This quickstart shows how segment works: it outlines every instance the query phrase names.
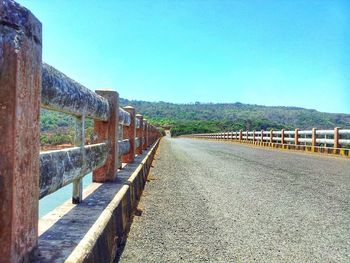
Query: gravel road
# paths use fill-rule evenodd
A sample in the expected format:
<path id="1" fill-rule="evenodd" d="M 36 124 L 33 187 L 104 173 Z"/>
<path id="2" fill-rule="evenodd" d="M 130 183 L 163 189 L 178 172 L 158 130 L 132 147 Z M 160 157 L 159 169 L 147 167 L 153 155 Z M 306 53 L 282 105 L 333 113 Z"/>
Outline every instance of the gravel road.
<path id="1" fill-rule="evenodd" d="M 141 216 L 135 216 L 126 245 L 120 256 L 120 262 L 350 262 L 350 159 L 307 154 L 305 153 L 264 148 L 255 148 L 251 146 L 201 140 L 163 138 L 156 160 L 139 206 L 143 212 Z"/>

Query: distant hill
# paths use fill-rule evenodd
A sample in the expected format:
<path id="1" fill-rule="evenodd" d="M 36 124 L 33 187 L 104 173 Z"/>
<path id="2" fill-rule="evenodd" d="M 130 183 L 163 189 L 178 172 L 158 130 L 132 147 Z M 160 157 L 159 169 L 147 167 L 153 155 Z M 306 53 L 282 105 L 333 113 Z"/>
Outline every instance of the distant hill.
<path id="1" fill-rule="evenodd" d="M 345 128 L 350 128 L 350 114 L 338 114 L 321 112 L 311 109 L 306 109 L 297 107 L 269 106 L 254 105 L 239 103 L 223 103 L 219 104 L 209 103 L 179 104 L 160 102 L 151 102 L 131 100 L 121 99 L 121 105 L 132 105 L 149 118 L 156 120 L 195 121 L 225 121 L 234 122 L 238 120 L 243 120 L 255 122 L 256 121 L 266 120 L 273 123 L 294 128 L 309 129 L 314 128 L 330 129 L 337 126 Z"/>
<path id="2" fill-rule="evenodd" d="M 152 124 L 160 126 L 168 125 L 172 125 L 172 135 L 178 135 L 194 133 L 200 133 L 224 131 L 244 129 L 242 130 L 281 129 L 292 129 L 296 128 L 305 129 L 310 129 L 314 127 L 321 129 L 332 129 L 335 127 L 350 128 L 350 114 L 337 114 L 320 112 L 312 109 L 307 109 L 295 107 L 275 107 L 237 103 L 222 103 L 218 104 L 210 103 L 179 104 L 163 102 L 150 102 L 134 100 L 129 100 L 120 98 L 120 106 L 125 106 L 130 105 L 135 107 L 139 113 L 142 113 Z M 41 117 L 41 140 L 42 144 L 53 144 L 68 143 L 72 142 L 74 131 L 74 118 L 53 111 L 42 110 Z M 92 123 L 89 119 L 87 122 L 87 134 L 89 137 L 92 132 Z"/>

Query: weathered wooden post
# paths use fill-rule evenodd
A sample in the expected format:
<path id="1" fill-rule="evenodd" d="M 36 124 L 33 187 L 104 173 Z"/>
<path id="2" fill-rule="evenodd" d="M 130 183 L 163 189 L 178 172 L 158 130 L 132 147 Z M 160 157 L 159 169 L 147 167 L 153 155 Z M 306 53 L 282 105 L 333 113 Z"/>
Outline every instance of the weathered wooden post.
<path id="1" fill-rule="evenodd" d="M 136 152 L 136 153 L 140 155 L 141 153 L 142 155 L 143 145 L 143 116 L 141 114 L 137 114 L 136 117 L 139 121 L 140 123 L 140 127 L 137 129 L 136 134 L 136 135 L 139 139 L 139 147 L 137 147 Z"/>
<path id="2" fill-rule="evenodd" d="M 299 130 L 297 127 L 295 130 L 294 141 L 294 143 L 295 145 L 299 145 Z"/>
<path id="3" fill-rule="evenodd" d="M 281 144 L 284 145 L 285 143 L 285 129 L 282 129 L 281 132 Z"/>
<path id="4" fill-rule="evenodd" d="M 239 132 L 239 141 L 242 141 L 243 133 L 242 135 L 243 131 L 241 129 Z"/>
<path id="5" fill-rule="evenodd" d="M 130 163 L 134 162 L 135 154 L 135 137 L 136 133 L 135 120 L 135 108 L 134 108 L 130 106 L 125 106 L 127 107 L 122 108 L 130 114 L 131 121 L 130 126 L 125 126 L 124 129 L 124 138 L 129 140 L 130 145 L 130 149 L 128 153 L 124 155 L 123 155 L 122 159 L 124 163 Z"/>
<path id="6" fill-rule="evenodd" d="M 41 24 L 32 13 L 13 1 L 3 0 L 0 3 L 0 135 L 0 257 L 0 262 L 29 262 L 34 260 L 37 250 L 38 222 L 39 178 L 39 155 L 40 151 L 39 134 L 40 130 L 39 125 L 42 58 L 42 29 Z"/>
<path id="7" fill-rule="evenodd" d="M 142 120 L 144 121 L 144 140 L 143 148 L 145 151 L 148 147 L 148 124 L 149 126 L 147 119 Z"/>
<path id="8" fill-rule="evenodd" d="M 96 137 L 96 143 L 108 142 L 108 148 L 107 159 L 105 165 L 93 171 L 93 182 L 103 182 L 112 181 L 115 179 L 119 164 L 118 159 L 118 139 L 119 117 L 119 96 L 118 92 L 110 90 L 96 90 L 96 93 L 108 100 L 109 108 L 109 117 L 108 121 L 102 121 L 94 120 L 94 133 Z"/>
<path id="9" fill-rule="evenodd" d="M 340 128 L 339 127 L 335 127 L 334 130 L 334 148 L 340 148 L 339 139 L 340 135 L 339 137 L 339 132 Z"/>

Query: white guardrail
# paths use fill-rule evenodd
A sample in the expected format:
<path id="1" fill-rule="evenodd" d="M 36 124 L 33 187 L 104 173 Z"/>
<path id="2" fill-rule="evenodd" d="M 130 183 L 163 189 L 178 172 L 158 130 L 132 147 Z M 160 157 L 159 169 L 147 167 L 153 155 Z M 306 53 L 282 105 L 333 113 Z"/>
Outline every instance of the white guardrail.
<path id="1" fill-rule="evenodd" d="M 319 152 L 325 152 L 343 155 L 350 156 L 350 129 L 342 129 L 337 127 L 331 130 L 323 130 L 314 128 L 311 130 L 301 130 L 297 129 L 293 130 L 275 130 L 263 131 L 265 130 L 257 131 L 236 131 L 213 133 L 197 134 L 193 134 L 185 137 L 201 138 L 205 139 L 228 140 L 252 143 L 263 146 L 273 146 L 281 148 L 298 149 Z"/>

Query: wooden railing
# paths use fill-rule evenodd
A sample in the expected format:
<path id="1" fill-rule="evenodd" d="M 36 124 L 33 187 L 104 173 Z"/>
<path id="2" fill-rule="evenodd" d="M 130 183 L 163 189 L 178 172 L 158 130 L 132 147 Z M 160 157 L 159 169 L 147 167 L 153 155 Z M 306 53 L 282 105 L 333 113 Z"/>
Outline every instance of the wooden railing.
<path id="1" fill-rule="evenodd" d="M 187 136 L 188 137 L 207 139 L 223 140 L 252 143 L 257 145 L 277 147 L 282 148 L 303 150 L 315 152 L 321 152 L 337 154 L 346 156 L 350 156 L 349 152 L 350 146 L 350 129 L 342 129 L 337 127 L 331 130 L 323 130 L 314 128 L 311 130 L 301 130 L 297 129 L 290 131 L 285 130 L 253 131 L 247 131 L 239 130 L 241 131 L 223 132 L 215 133 L 195 134 Z"/>
<path id="2" fill-rule="evenodd" d="M 2 0 L 0 6 L 0 155 L 0 262 L 30 262 L 35 256 L 38 237 L 38 200 L 73 182 L 73 203 L 80 203 L 82 199 L 82 178 L 92 171 L 94 182 L 106 182 L 115 180 L 118 175 L 118 169 L 122 169 L 122 163 L 133 163 L 135 155 L 139 155 L 157 140 L 161 135 L 157 128 L 151 125 L 139 114 L 135 115 L 135 109 L 131 106 L 119 108 L 119 94 L 112 90 L 99 90 L 93 92 L 42 61 L 41 55 L 42 51 L 41 23 L 26 9 L 11 0 Z M 40 107 L 51 110 L 62 112 L 76 117 L 74 147 L 60 150 L 41 152 L 39 139 L 40 127 Z M 93 144 L 85 145 L 85 118 L 93 119 L 94 138 Z"/>

